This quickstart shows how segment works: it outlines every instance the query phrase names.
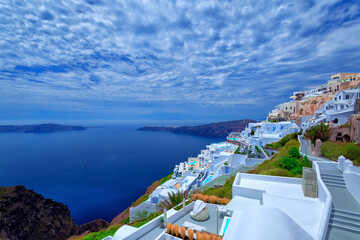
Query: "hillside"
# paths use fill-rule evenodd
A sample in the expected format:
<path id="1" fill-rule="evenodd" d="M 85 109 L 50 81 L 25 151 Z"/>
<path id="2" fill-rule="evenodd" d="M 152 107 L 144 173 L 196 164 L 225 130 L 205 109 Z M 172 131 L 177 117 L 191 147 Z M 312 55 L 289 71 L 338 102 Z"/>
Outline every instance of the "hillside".
<path id="1" fill-rule="evenodd" d="M 29 133 L 45 133 L 52 132 L 69 131 L 73 131 L 86 130 L 86 128 L 81 126 L 73 126 L 56 124 L 50 123 L 45 123 L 47 124 L 29 125 L 0 125 L 0 133 L 18 132 Z"/>
<path id="2" fill-rule="evenodd" d="M 244 130 L 246 126 L 250 123 L 256 122 L 255 120 L 247 119 L 242 119 L 244 120 L 239 120 L 223 122 L 213 123 L 204 125 L 194 126 L 148 126 L 142 127 L 137 130 L 142 131 L 150 131 L 171 132 L 177 134 L 182 134 L 202 136 L 211 137 L 225 137 L 231 132 L 240 132 Z"/>
<path id="3" fill-rule="evenodd" d="M 271 159 L 265 161 L 259 165 L 254 170 L 250 170 L 248 173 L 267 175 L 281 176 L 288 177 L 302 177 L 302 167 L 311 167 L 311 164 L 306 157 L 302 157 L 299 151 L 300 144 L 297 138 L 297 134 L 289 134 L 277 142 L 267 145 L 272 147 L 275 146 L 278 148 L 278 153 L 274 155 Z"/>

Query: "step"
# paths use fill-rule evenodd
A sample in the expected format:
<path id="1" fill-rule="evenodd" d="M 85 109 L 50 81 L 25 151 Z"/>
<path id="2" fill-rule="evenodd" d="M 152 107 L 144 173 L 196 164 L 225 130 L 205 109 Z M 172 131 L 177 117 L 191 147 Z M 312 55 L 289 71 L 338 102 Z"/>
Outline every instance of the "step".
<path id="1" fill-rule="evenodd" d="M 343 213 L 339 212 L 332 212 L 330 216 L 331 219 L 341 219 L 349 221 L 353 221 L 355 222 L 360 223 L 360 216 L 357 216 Z"/>
<path id="2" fill-rule="evenodd" d="M 327 183 L 329 184 L 325 183 L 326 186 L 329 187 L 335 187 L 339 188 L 346 189 L 346 186 L 337 184 L 333 184 Z"/>
<path id="3" fill-rule="evenodd" d="M 326 185 L 327 183 L 332 184 L 336 184 L 345 186 L 347 184 L 343 181 L 339 181 L 329 180 L 323 179 L 323 181 Z"/>
<path id="4" fill-rule="evenodd" d="M 342 231 L 352 232 L 358 234 L 360 234 L 360 229 L 358 229 L 358 228 L 345 225 L 338 223 L 329 223 L 329 226 L 339 229 L 344 230 Z"/>
<path id="5" fill-rule="evenodd" d="M 320 177 L 324 180 L 329 180 L 340 181 L 344 181 L 344 179 L 343 178 L 331 177 L 325 176 Z"/>
<path id="6" fill-rule="evenodd" d="M 329 223 L 342 224 L 342 225 L 352 227 L 358 229 L 360 232 L 360 225 L 358 221 L 350 221 L 341 219 L 337 219 L 337 218 L 335 219 L 329 219 Z"/>
<path id="7" fill-rule="evenodd" d="M 323 177 L 323 176 L 326 177 L 338 178 L 343 179 L 343 175 L 341 174 L 334 174 L 324 173 L 319 174 Z"/>
<path id="8" fill-rule="evenodd" d="M 360 218 L 360 213 L 358 212 L 354 212 L 340 209 L 336 208 L 332 208 L 332 212 L 331 213 L 339 214 L 337 213 L 344 215 L 351 216 L 355 217 Z"/>

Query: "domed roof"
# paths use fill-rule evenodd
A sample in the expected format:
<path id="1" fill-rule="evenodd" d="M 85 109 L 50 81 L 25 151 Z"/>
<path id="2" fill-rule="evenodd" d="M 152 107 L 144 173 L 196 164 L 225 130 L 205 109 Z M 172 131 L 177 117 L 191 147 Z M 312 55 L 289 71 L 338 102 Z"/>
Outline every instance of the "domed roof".
<path id="1" fill-rule="evenodd" d="M 235 211 L 223 239 L 225 240 L 240 239 L 247 239 L 258 240 L 262 239 L 273 240 L 303 240 L 314 239 L 309 234 L 286 214 L 277 208 L 261 205 L 257 206 L 251 207 L 242 212 Z"/>
<path id="2" fill-rule="evenodd" d="M 118 229 L 112 238 L 114 240 L 119 240 L 123 239 L 128 236 L 135 232 L 135 231 L 139 229 L 138 228 L 127 225 L 123 225 L 122 227 Z"/>

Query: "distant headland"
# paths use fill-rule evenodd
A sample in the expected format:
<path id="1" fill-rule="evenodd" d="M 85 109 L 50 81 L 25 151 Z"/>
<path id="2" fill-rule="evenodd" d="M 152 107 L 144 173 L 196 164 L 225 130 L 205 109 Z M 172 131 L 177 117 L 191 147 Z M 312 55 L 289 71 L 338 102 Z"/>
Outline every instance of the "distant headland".
<path id="1" fill-rule="evenodd" d="M 82 126 L 76 126 L 64 125 L 49 123 L 45 123 L 47 124 L 27 125 L 0 125 L 0 133 L 22 132 L 25 133 L 45 133 L 56 132 L 69 131 L 73 131 L 86 130 L 86 128 Z"/>
<path id="2" fill-rule="evenodd" d="M 250 123 L 256 122 L 255 120 L 247 119 L 239 120 L 221 122 L 208 124 L 204 125 L 196 126 L 148 126 L 142 127 L 137 130 L 142 131 L 153 131 L 170 132 L 178 134 L 182 134 L 202 136 L 211 137 L 225 137 L 231 132 L 240 132 L 244 130 L 246 126 Z"/>

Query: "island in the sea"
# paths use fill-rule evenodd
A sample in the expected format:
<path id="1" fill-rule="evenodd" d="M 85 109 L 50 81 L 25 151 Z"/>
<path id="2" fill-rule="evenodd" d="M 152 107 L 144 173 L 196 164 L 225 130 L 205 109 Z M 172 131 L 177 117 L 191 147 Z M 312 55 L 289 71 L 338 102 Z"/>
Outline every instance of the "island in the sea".
<path id="1" fill-rule="evenodd" d="M 201 136 L 214 137 L 223 137 L 227 136 L 231 132 L 240 132 L 244 130 L 246 126 L 250 123 L 256 122 L 255 120 L 247 119 L 239 120 L 221 122 L 208 124 L 204 125 L 196 126 L 148 126 L 142 127 L 137 130 L 142 131 L 155 131 L 170 132 L 178 134 L 184 134 Z"/>
<path id="2" fill-rule="evenodd" d="M 86 128 L 82 126 L 76 126 L 64 125 L 49 123 L 44 123 L 46 124 L 28 125 L 0 125 L 0 133 L 20 132 L 27 133 L 47 133 L 54 132 L 69 131 L 73 131 L 86 130 Z"/>

